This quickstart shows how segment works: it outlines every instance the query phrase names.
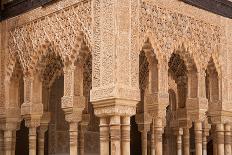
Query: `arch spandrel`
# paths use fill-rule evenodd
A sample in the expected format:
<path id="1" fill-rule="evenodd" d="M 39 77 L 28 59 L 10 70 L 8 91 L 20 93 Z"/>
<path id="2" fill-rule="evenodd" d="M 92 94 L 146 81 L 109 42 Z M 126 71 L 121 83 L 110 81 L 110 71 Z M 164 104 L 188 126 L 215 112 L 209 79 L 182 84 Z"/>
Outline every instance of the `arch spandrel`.
<path id="1" fill-rule="evenodd" d="M 195 59 L 196 65 L 199 70 L 201 68 L 207 64 L 206 58 L 209 58 L 211 54 L 220 42 L 221 38 L 221 28 L 218 26 L 210 24 L 200 20 L 196 20 L 196 19 L 183 14 L 168 10 L 169 9 L 159 7 L 155 3 L 151 2 L 144 2 L 141 4 L 140 27 L 140 42 L 144 42 L 144 38 L 148 33 L 145 32 L 153 32 L 150 34 L 155 34 L 155 41 L 159 46 L 163 53 L 170 56 L 173 51 L 179 47 L 183 43 L 190 53 Z"/>
<path id="2" fill-rule="evenodd" d="M 31 72 L 36 66 L 37 62 L 44 53 L 49 45 L 56 52 L 60 55 L 63 61 L 72 61 L 74 62 L 79 54 L 79 51 L 82 47 L 83 41 L 88 48 L 88 49 L 92 50 L 91 43 L 91 34 L 90 25 L 91 19 L 89 14 L 91 10 L 85 11 L 85 14 L 79 15 L 85 4 L 80 4 L 80 7 L 76 6 L 72 6 L 61 10 L 45 17 L 40 18 L 15 28 L 15 29 L 10 30 L 10 35 L 9 42 L 8 46 L 12 55 L 18 55 L 22 64 L 24 72 Z M 86 16 L 81 19 L 79 19 L 83 16 Z"/>

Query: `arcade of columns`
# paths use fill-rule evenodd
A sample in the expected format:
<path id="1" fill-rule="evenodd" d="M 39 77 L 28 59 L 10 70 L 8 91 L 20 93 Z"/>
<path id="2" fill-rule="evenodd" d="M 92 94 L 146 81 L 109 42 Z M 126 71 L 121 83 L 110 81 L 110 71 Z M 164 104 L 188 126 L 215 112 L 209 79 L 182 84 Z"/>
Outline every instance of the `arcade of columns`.
<path id="1" fill-rule="evenodd" d="M 135 116 L 135 120 L 141 135 L 141 145 L 142 155 L 189 155 L 193 149 L 196 155 L 207 155 L 207 145 L 209 140 L 213 140 L 213 155 L 231 155 L 231 137 L 232 109 L 231 80 L 230 76 L 232 72 L 230 59 L 232 47 L 232 39 L 231 20 L 194 8 L 176 0 L 171 3 L 167 0 L 159 0 L 155 2 L 151 0 L 106 0 L 88 0 L 84 1 L 72 0 L 62 0 L 44 8 L 39 8 L 16 17 L 1 22 L 1 62 L 0 141 L 0 155 L 15 155 L 16 131 L 20 129 L 20 123 L 24 120 L 28 130 L 29 155 L 44 155 L 45 135 L 51 120 L 51 111 L 48 110 L 51 87 L 57 77 L 64 76 L 64 88 L 61 106 L 69 126 L 69 155 L 84 155 L 84 134 L 91 119 L 96 116 L 99 120 L 100 155 L 130 155 L 131 149 L 130 141 L 131 127 L 131 117 Z M 95 116 L 91 115 L 91 105 Z M 173 135 L 175 140 L 170 139 Z"/>

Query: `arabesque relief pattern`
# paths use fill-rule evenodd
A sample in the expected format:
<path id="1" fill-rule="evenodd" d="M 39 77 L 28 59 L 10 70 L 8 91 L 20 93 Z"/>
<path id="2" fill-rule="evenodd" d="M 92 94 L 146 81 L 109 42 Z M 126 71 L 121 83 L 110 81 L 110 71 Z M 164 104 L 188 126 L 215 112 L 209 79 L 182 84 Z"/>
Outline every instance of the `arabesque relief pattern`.
<path id="1" fill-rule="evenodd" d="M 130 144 L 135 137 L 130 136 L 132 132 L 141 132 L 141 146 L 140 150 L 142 155 L 190 155 L 191 151 L 198 155 L 206 155 L 209 141 L 213 143 L 212 149 L 219 155 L 231 155 L 231 132 L 232 114 L 230 102 L 224 94 L 230 93 L 231 81 L 228 77 L 230 52 L 226 48 L 231 46 L 228 40 L 232 39 L 227 33 L 232 34 L 228 27 L 232 22 L 224 18 L 192 7 L 192 11 L 198 12 L 202 17 L 169 7 L 165 7 L 166 0 L 159 1 L 145 0 L 80 0 L 63 0 L 47 6 L 35 9 L 13 18 L 2 21 L 3 29 L 1 39 L 1 62 L 2 98 L 3 108 L 0 108 L 0 154 L 9 155 L 15 155 L 16 132 L 20 129 L 19 124 L 24 118 L 28 133 L 29 155 L 36 155 L 36 149 L 40 155 L 44 155 L 46 131 L 48 131 L 48 153 L 64 153 L 72 155 L 78 154 L 83 155 L 89 152 L 104 155 L 129 155 L 134 148 Z M 173 4 L 187 9 L 191 7 L 181 2 L 173 1 Z M 221 19 L 216 22 L 206 20 L 207 16 L 211 19 Z M 94 137 L 95 139 L 89 140 L 84 137 Z M 139 131 L 131 131 L 132 127 Z M 38 137 L 38 149 L 36 144 Z"/>

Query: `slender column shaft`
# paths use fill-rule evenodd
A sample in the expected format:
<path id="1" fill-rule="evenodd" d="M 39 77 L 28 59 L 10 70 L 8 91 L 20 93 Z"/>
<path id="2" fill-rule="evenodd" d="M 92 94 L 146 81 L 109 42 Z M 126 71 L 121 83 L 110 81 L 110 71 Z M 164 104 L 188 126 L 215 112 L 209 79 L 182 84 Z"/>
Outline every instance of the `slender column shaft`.
<path id="1" fill-rule="evenodd" d="M 207 155 L 207 136 L 205 132 L 203 132 L 203 138 L 202 136 L 203 144 L 203 155 Z"/>
<path id="2" fill-rule="evenodd" d="M 107 118 L 103 117 L 101 118 L 100 119 L 100 155 L 109 155 L 109 125 L 107 121 Z"/>
<path id="3" fill-rule="evenodd" d="M 77 152 L 78 148 L 77 150 L 78 142 L 78 123 L 74 122 L 70 122 L 72 123 L 69 123 L 69 127 L 70 141 L 70 155 L 78 155 L 78 150 Z"/>
<path id="4" fill-rule="evenodd" d="M 45 141 L 45 134 L 46 130 L 39 130 L 38 137 L 38 154 L 40 155 L 44 155 L 44 151 Z"/>
<path id="5" fill-rule="evenodd" d="M 216 131 L 216 126 L 214 125 L 212 126 L 213 134 L 213 155 L 217 155 L 217 137 L 216 134 L 217 136 Z"/>
<path id="6" fill-rule="evenodd" d="M 122 140 L 121 147 L 122 145 L 122 155 L 130 155 L 130 117 L 128 116 L 124 116 L 126 117 L 122 117 L 121 132 L 122 132 L 121 136 Z"/>
<path id="7" fill-rule="evenodd" d="M 16 131 L 13 131 L 12 134 L 12 155 L 16 155 L 15 154 L 16 140 Z"/>
<path id="8" fill-rule="evenodd" d="M 164 154 L 161 152 L 163 152 L 162 148 L 163 150 L 162 141 L 162 135 L 163 131 L 162 126 L 162 119 L 155 119 L 154 127 L 155 139 L 155 155 L 160 155 Z"/>
<path id="9" fill-rule="evenodd" d="M 195 137 L 195 143 L 196 155 L 202 155 L 202 122 L 198 121 L 194 123 Z"/>
<path id="10" fill-rule="evenodd" d="M 183 141 L 184 155 L 189 155 L 190 153 L 190 141 L 189 128 L 185 128 L 183 131 Z"/>
<path id="11" fill-rule="evenodd" d="M 225 155 L 228 155 L 226 154 L 231 155 L 231 125 L 230 124 L 226 124 L 225 127 Z"/>
<path id="12" fill-rule="evenodd" d="M 142 143 L 142 155 L 147 155 L 147 131 L 143 130 L 145 131 L 142 131 L 141 135 Z"/>
<path id="13" fill-rule="evenodd" d="M 4 135 L 3 131 L 0 130 L 0 154 L 3 155 L 4 153 Z"/>
<path id="14" fill-rule="evenodd" d="M 30 127 L 29 130 L 29 155 L 36 155 L 36 127 Z"/>
<path id="15" fill-rule="evenodd" d="M 217 155 L 224 155 L 224 125 L 222 124 L 217 124 L 216 127 L 216 132 L 217 136 L 216 134 L 217 138 Z"/>
<path id="16" fill-rule="evenodd" d="M 5 130 L 4 133 L 4 149 L 5 155 L 11 155 L 12 151 L 12 142 L 13 132 L 9 130 Z"/>
<path id="17" fill-rule="evenodd" d="M 80 134 L 79 145 L 80 155 L 84 155 L 84 130 L 82 129 L 80 130 Z"/>
<path id="18" fill-rule="evenodd" d="M 151 155 L 155 155 L 155 137 L 154 130 L 154 126 L 152 123 L 151 136 L 151 145 L 150 143 L 151 151 Z"/>
<path id="19" fill-rule="evenodd" d="M 182 135 L 180 133 L 181 131 L 178 131 L 177 138 L 177 155 L 182 155 Z M 181 130 L 183 129 L 178 129 Z M 182 133 L 183 133 L 184 132 L 182 132 Z"/>
<path id="20" fill-rule="evenodd" d="M 121 138 L 120 125 L 120 116 L 111 116 L 110 119 L 110 132 L 111 148 L 111 155 L 120 155 L 121 153 L 121 145 L 120 147 L 121 140 L 120 142 Z"/>

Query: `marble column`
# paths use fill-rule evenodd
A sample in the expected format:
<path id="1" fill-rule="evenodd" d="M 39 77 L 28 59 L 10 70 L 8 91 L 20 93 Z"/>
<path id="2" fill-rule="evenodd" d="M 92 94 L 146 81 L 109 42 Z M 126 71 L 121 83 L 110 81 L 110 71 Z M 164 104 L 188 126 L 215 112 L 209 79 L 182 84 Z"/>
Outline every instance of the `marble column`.
<path id="1" fill-rule="evenodd" d="M 144 129 L 141 133 L 142 147 L 142 155 L 147 155 L 147 131 L 145 130 Z"/>
<path id="2" fill-rule="evenodd" d="M 202 141 L 203 147 L 202 145 L 203 149 L 203 155 L 207 155 L 207 135 L 205 131 L 203 131 L 202 137 Z"/>
<path id="3" fill-rule="evenodd" d="M 12 155 L 15 155 L 16 141 L 16 131 L 15 129 L 12 133 Z"/>
<path id="4" fill-rule="evenodd" d="M 29 130 L 29 155 L 36 155 L 36 127 L 30 127 Z"/>
<path id="5" fill-rule="evenodd" d="M 4 133 L 4 149 L 5 155 L 11 155 L 12 153 L 12 147 L 13 135 L 13 131 L 9 130 L 5 130 Z"/>
<path id="6" fill-rule="evenodd" d="M 176 138 L 177 142 L 177 155 L 182 155 L 182 140 L 183 130 L 181 127 L 177 132 L 177 140 Z"/>
<path id="7" fill-rule="evenodd" d="M 99 124 L 100 130 L 100 155 L 109 155 L 109 125 L 106 117 L 101 117 L 100 120 L 100 126 Z"/>
<path id="8" fill-rule="evenodd" d="M 70 122 L 69 125 L 69 131 L 70 141 L 69 139 L 70 143 L 70 155 L 78 155 L 78 123 L 76 122 Z"/>
<path id="9" fill-rule="evenodd" d="M 121 155 L 121 134 L 120 127 L 121 129 L 120 124 L 120 116 L 114 115 L 116 116 L 111 116 L 110 119 L 110 134 L 111 150 L 111 155 Z"/>
<path id="10" fill-rule="evenodd" d="M 217 136 L 216 131 L 216 125 L 212 125 L 212 130 L 211 128 L 213 135 L 212 133 L 213 141 L 213 155 L 217 155 L 217 138 L 216 134 Z"/>
<path id="11" fill-rule="evenodd" d="M 79 151 L 80 155 L 84 155 L 84 136 L 85 132 L 83 128 L 81 127 L 80 126 L 80 130 L 79 134 L 80 132 L 79 137 Z"/>
<path id="12" fill-rule="evenodd" d="M 122 155 L 130 155 L 130 117 L 128 116 L 122 116 L 121 123 L 121 139 L 122 139 L 121 143 Z"/>
<path id="13" fill-rule="evenodd" d="M 196 122 L 194 122 L 194 126 L 195 138 L 195 145 L 196 155 L 202 155 L 202 122 L 198 121 Z"/>
<path id="14" fill-rule="evenodd" d="M 40 128 L 38 132 L 38 154 L 40 155 L 44 155 L 45 140 L 45 132 L 47 131 L 47 127 L 40 126 Z"/>
<path id="15" fill-rule="evenodd" d="M 155 137 L 154 130 L 154 126 L 152 123 L 151 134 L 151 140 L 150 144 L 151 150 L 151 155 L 155 155 Z"/>
<path id="16" fill-rule="evenodd" d="M 225 124 L 225 155 L 231 155 L 231 125 L 229 124 Z"/>
<path id="17" fill-rule="evenodd" d="M 0 131 L 0 154 L 3 155 L 4 153 L 4 133 L 1 129 Z"/>
<path id="18" fill-rule="evenodd" d="M 184 155 L 190 155 L 190 141 L 189 128 L 184 128 L 183 131 L 183 147 Z"/>
<path id="19" fill-rule="evenodd" d="M 154 125 L 154 134 L 155 150 L 155 155 L 162 155 L 163 153 L 162 138 L 163 130 L 162 123 L 162 119 L 158 118 L 156 120 L 155 118 Z"/>
<path id="20" fill-rule="evenodd" d="M 217 155 L 224 155 L 224 125 L 220 123 L 216 125 L 216 130 L 217 144 Z"/>

